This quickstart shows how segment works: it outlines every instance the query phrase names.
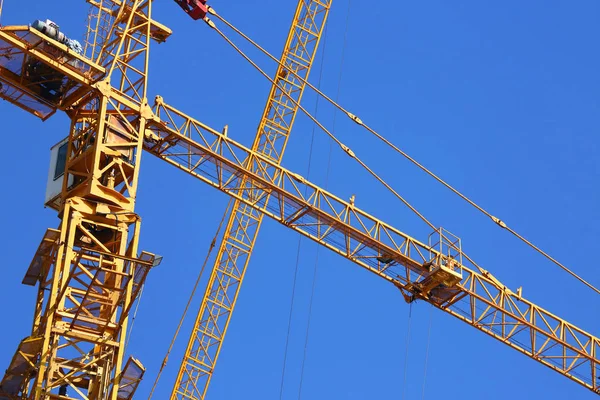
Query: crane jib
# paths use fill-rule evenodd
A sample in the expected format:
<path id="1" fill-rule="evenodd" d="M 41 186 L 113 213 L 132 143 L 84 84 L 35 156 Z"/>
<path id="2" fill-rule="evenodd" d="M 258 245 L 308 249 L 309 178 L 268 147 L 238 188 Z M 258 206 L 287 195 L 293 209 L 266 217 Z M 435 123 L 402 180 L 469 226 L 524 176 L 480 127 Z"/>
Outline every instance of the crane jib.
<path id="1" fill-rule="evenodd" d="M 300 176 L 257 154 L 250 149 L 165 103 L 160 97 L 154 109 L 158 118 L 150 123 L 151 134 L 144 145 L 145 150 L 191 175 L 333 251 L 397 286 L 409 302 L 419 297 L 439 308 L 595 392 L 600 390 L 598 379 L 600 368 L 600 339 L 523 298 L 520 289 L 515 293 L 500 282 L 488 272 L 475 265 L 465 255 L 465 263 L 461 266 L 462 280 L 453 287 L 438 284 L 424 296 L 422 289 L 427 283 L 427 264 L 439 254 L 428 244 L 423 243 L 361 210 L 352 204 L 328 193 Z M 239 187 L 239 179 L 246 179 L 262 192 L 270 195 L 254 196 L 252 190 Z"/>

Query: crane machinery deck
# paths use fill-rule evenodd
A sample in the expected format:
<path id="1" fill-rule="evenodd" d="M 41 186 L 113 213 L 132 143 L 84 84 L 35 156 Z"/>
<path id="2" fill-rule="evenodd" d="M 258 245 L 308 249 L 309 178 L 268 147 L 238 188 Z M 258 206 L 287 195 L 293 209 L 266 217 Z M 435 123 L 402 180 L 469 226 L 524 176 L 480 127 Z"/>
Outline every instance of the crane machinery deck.
<path id="1" fill-rule="evenodd" d="M 397 287 L 406 301 L 423 300 L 600 395 L 600 339 L 525 299 L 519 290 L 515 293 L 465 255 L 460 239 L 443 228 L 435 228 L 426 244 L 316 185 L 280 164 L 331 4 L 324 0 L 300 0 L 253 147 L 246 147 L 222 132 L 176 109 L 158 95 L 151 106 L 147 97 L 150 42 L 165 42 L 172 31 L 152 18 L 152 0 L 87 0 L 96 11 L 83 55 L 59 33 L 59 26 L 47 20 L 46 25 L 0 27 L 0 97 L 44 121 L 60 110 L 71 119 L 70 135 L 54 148 L 49 181 L 56 190 L 46 198 L 46 205 L 60 213 L 60 226 L 46 230 L 22 282 L 38 289 L 31 333 L 20 342 L 0 384 L 0 400 L 25 399 L 132 399 L 145 371 L 142 360 L 125 357 L 125 343 L 131 308 L 151 270 L 161 262 L 161 256 L 139 249 L 140 217 L 134 212 L 142 152 L 146 152 L 231 197 L 235 203 L 172 394 L 171 399 L 204 399 L 263 216 L 268 217 L 331 250 Z M 210 8 L 204 0 L 174 0 L 193 20 L 204 20 L 214 29 Z M 456 307 L 462 301 L 470 305 L 467 309 Z"/>

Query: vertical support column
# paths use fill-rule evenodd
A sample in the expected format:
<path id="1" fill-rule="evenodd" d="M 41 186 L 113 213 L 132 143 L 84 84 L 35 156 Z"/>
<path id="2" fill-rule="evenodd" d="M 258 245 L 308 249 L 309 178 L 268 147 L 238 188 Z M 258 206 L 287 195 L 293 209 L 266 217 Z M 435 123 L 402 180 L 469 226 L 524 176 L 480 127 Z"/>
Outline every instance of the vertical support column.
<path id="1" fill-rule="evenodd" d="M 126 339 L 126 335 L 129 321 L 128 312 L 126 312 L 123 317 L 121 324 L 120 323 L 122 333 L 120 336 L 119 347 L 119 351 L 117 352 L 115 364 L 115 371 L 122 371 L 122 367 L 125 354 L 124 354 Z M 140 228 L 141 225 L 139 217 L 133 225 L 133 235 L 129 244 L 129 249 L 123 249 L 123 254 L 128 254 L 133 257 L 137 252 L 139 240 Z M 131 303 L 136 299 L 132 297 L 134 283 L 134 279 L 127 280 L 125 302 L 123 305 L 123 309 L 128 311 L 130 309 Z M 110 396 L 110 400 L 117 400 L 119 390 L 118 390 L 121 377 L 119 374 L 114 374 L 112 390 Z M 114 315 L 114 322 L 116 322 L 117 315 Z"/>
<path id="2" fill-rule="evenodd" d="M 33 399 L 46 399 L 57 394 L 76 399 L 117 399 L 121 367 L 123 363 L 127 313 L 133 300 L 135 266 L 122 257 L 135 258 L 139 241 L 140 222 L 133 210 L 135 189 L 137 185 L 141 139 L 145 124 L 143 118 L 132 121 L 123 118 L 119 110 L 109 110 L 108 106 L 116 101 L 100 95 L 74 115 L 67 159 L 63 194 L 65 199 L 56 256 L 48 271 L 40 277 L 41 289 L 49 289 L 44 311 L 40 310 L 45 300 L 38 298 L 33 335 L 43 336 L 40 365 L 35 379 Z M 101 110 L 94 110 L 95 105 L 99 105 Z"/>

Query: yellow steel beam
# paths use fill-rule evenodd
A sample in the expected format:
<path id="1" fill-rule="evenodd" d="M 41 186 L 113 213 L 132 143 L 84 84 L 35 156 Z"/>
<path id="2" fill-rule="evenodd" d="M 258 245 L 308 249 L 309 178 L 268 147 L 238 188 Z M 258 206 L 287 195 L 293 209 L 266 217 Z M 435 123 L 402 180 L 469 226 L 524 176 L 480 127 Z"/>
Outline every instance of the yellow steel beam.
<path id="1" fill-rule="evenodd" d="M 77 81 L 84 85 L 89 86 L 103 76 L 104 72 L 104 68 L 79 55 L 64 45 L 44 35 L 40 32 L 30 27 L 8 27 L 0 29 L 0 40 L 3 41 L 12 48 L 28 54 L 43 62 L 49 66 L 62 73 L 70 79 Z M 83 73 L 74 67 L 68 66 L 69 59 L 76 59 L 88 67 L 87 71 Z M 60 51 L 66 56 L 59 59 L 53 54 L 49 54 L 43 49 L 49 47 Z M 43 45 L 48 42 L 51 46 Z"/>
<path id="2" fill-rule="evenodd" d="M 231 196 L 250 209 L 257 211 L 310 238 L 398 287 L 408 301 L 419 298 L 452 315 L 600 395 L 599 377 L 600 365 L 600 339 L 536 305 L 506 287 L 490 274 L 467 261 L 457 267 L 463 277 L 457 285 L 430 284 L 432 276 L 430 261 L 444 259 L 446 255 L 421 242 L 307 181 L 301 176 L 283 168 L 273 161 L 169 106 L 158 97 L 155 113 L 157 117 L 150 122 L 144 145 L 145 150 L 191 175 Z M 194 359 L 197 369 L 207 371 L 212 366 L 207 358 Z M 231 270 L 228 276 L 234 276 L 241 271 Z M 243 181 L 250 182 L 245 187 L 239 184 Z"/>
<path id="3" fill-rule="evenodd" d="M 234 201 L 226 228 L 190 338 L 171 395 L 171 399 L 204 399 L 214 370 L 258 232 L 264 215 L 242 202 Z M 252 149 L 277 165 L 281 162 L 298 108 L 296 104 L 300 102 L 327 18 L 332 0 L 300 0 L 298 4 L 268 99 L 258 129 Z M 257 174 L 268 173 L 268 164 L 256 169 Z M 241 180 L 241 187 L 253 188 L 252 182 Z M 254 194 L 258 196 L 264 194 L 258 191 Z"/>

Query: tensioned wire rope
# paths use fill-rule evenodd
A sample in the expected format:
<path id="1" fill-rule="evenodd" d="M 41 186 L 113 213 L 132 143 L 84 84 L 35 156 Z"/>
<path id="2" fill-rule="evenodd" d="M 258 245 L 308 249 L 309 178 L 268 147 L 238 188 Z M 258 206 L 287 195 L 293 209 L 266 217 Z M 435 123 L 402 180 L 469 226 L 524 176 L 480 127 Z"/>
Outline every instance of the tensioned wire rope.
<path id="1" fill-rule="evenodd" d="M 296 100 L 287 95 L 286 97 L 318 126 L 337 144 L 352 158 L 356 160 L 359 164 L 381 183 L 404 204 L 427 224 L 432 230 L 437 231 L 438 229 L 414 207 L 397 192 L 392 187 L 361 160 L 357 157 L 351 149 L 346 146 L 331 132 L 326 128 Z M 273 84 L 275 81 L 223 33 L 211 20 L 206 20 L 207 24 L 212 28 L 246 60 L 262 75 Z M 485 273 L 487 272 L 470 259 L 466 254 L 461 253 L 478 268 L 480 272 Z"/>
<path id="2" fill-rule="evenodd" d="M 295 302 L 295 297 L 300 258 L 300 252 L 303 236 L 300 234 L 298 238 L 292 294 L 292 300 L 290 306 L 284 356 L 280 389 L 280 398 L 282 400 L 284 385 L 286 365 L 291 327 L 293 312 L 293 306 Z M 318 268 L 318 255 L 320 245 L 317 249 L 317 254 L 314 263 L 308 314 L 308 319 L 305 334 L 299 386 L 298 393 L 298 399 L 300 399 L 302 390 L 305 367 L 305 363 L 307 352 L 307 344 L 311 318 L 315 284 L 317 268 Z M 325 56 L 327 48 L 327 37 L 328 27 L 327 22 L 324 27 L 324 35 L 319 72 L 319 76 L 317 86 L 320 87 L 323 75 Z M 309 149 L 309 153 L 307 169 L 307 177 L 309 178 L 312 171 L 312 164 L 315 134 L 316 134 L 316 125 L 313 124 Z M 315 115 L 318 115 L 319 105 L 321 96 L 317 96 L 315 103 Z M 304 195 L 306 196 L 307 192 L 307 188 L 305 188 Z M 329 174 L 329 167 L 327 172 Z"/>
<path id="3" fill-rule="evenodd" d="M 350 156 L 353 158 L 409 208 L 414 212 L 428 225 L 434 230 L 438 229 L 421 214 L 362 161 L 332 133 L 328 130 L 302 106 L 296 101 L 288 96 L 292 103 L 298 107 L 302 111 Z M 207 24 L 212 28 L 245 59 L 253 66 L 267 79 L 272 83 L 275 81 L 267 74 L 237 46 L 211 21 L 207 20 Z M 584 284 L 599 294 L 600 291 L 553 258 L 512 230 L 507 227 L 505 228 L 557 265 Z M 413 162 L 430 175 L 467 201 L 476 206 L 476 204 L 463 195 L 413 159 L 409 158 Z M 465 258 L 469 261 L 481 272 L 488 277 L 489 273 L 472 260 L 467 254 L 462 253 Z M 410 157 L 374 131 L 373 132 L 382 140 L 407 157 Z M 489 216 L 502 227 L 506 226 L 502 221 L 488 213 Z M 312 88 L 315 87 L 307 82 L 308 86 Z M 343 111 L 352 116 L 353 115 L 342 109 Z M 480 206 L 479 210 L 485 212 Z M 352 119 L 358 120 L 357 116 Z"/>
<path id="4" fill-rule="evenodd" d="M 427 377 L 428 363 L 430 344 L 431 335 L 431 331 L 433 316 L 433 305 L 430 305 L 429 316 L 428 332 L 427 337 L 427 342 L 425 354 L 424 373 L 422 385 L 422 391 L 421 400 L 425 400 L 426 379 Z"/>
<path id="5" fill-rule="evenodd" d="M 163 371 L 167 364 L 169 356 L 180 331 L 190 306 L 192 302 L 206 267 L 208 261 L 216 244 L 216 242 L 226 217 L 230 214 L 230 208 L 233 202 L 233 198 L 230 198 L 224 214 L 220 222 L 217 230 L 211 242 L 206 256 L 202 266 L 199 272 L 195 283 L 189 297 L 185 308 L 183 312 L 178 325 L 169 346 L 156 377 L 147 400 L 151 399 L 159 381 Z"/>
<path id="6" fill-rule="evenodd" d="M 308 312 L 300 374 L 300 380 L 298 390 L 298 400 L 301 400 L 302 392 L 304 381 L 304 374 L 308 349 L 308 345 L 309 339 L 317 277 L 318 276 L 319 258 L 321 246 L 317 246 L 314 263 Z M 342 51 L 338 76 L 336 100 L 339 100 L 341 89 L 342 78 L 347 44 L 347 37 L 352 0 L 348 0 L 348 4 L 346 14 Z M 324 189 L 328 188 L 331 169 L 331 164 L 333 145 L 329 140 L 329 146 Z M 325 25 L 323 56 L 321 64 L 321 68 L 318 85 L 320 89 L 324 63 L 326 43 L 328 31 Z M 337 113 L 334 109 L 332 132 L 335 134 Z M 311 149 L 313 144 L 316 130 L 316 124 L 313 124 L 311 139 Z M 321 96 L 317 96 L 315 111 L 316 116 Z M 306 177 L 310 180 L 310 170 Z"/>
<path id="7" fill-rule="evenodd" d="M 285 382 L 285 373 L 290 335 L 292 324 L 292 319 L 296 294 L 296 286 L 300 261 L 300 249 L 302 242 L 302 235 L 299 235 L 296 253 L 296 262 L 294 274 L 294 281 L 292 291 L 292 300 L 290 304 L 290 310 L 288 320 L 287 334 L 285 340 L 285 350 L 283 360 L 283 367 L 281 373 L 281 385 L 279 389 L 279 399 L 283 399 L 283 389 Z M 327 22 L 324 28 L 323 49 L 321 53 L 321 64 L 319 70 L 319 80 L 317 84 L 320 88 L 323 77 L 323 67 L 325 60 L 325 53 L 327 49 Z M 315 124 L 313 127 L 308 154 L 308 164 L 306 174 L 310 176 L 315 138 Z M 300 398 L 300 394 L 302 390 L 302 382 L 304 375 L 304 362 L 306 358 L 306 339 L 305 337 L 304 351 L 302 359 L 302 367 L 300 373 L 300 381 L 298 398 Z M 315 103 L 315 115 L 318 115 L 319 107 L 319 96 L 317 96 Z M 310 297 L 309 316 L 312 309 L 312 300 L 313 290 Z M 318 260 L 317 258 L 314 269 L 316 269 Z M 304 189 L 304 194 L 305 198 L 307 189 Z M 310 326 L 310 317 L 307 325 Z M 313 277 L 313 288 L 314 290 L 314 275 Z M 307 330 L 306 335 L 309 335 Z"/>
<path id="8" fill-rule="evenodd" d="M 402 396 L 402 400 L 406 399 L 405 398 L 406 392 L 406 387 L 408 367 L 408 363 L 410 344 L 411 329 L 412 311 L 412 307 L 413 303 L 411 302 L 409 305 L 409 309 L 407 327 L 406 341 L 405 348 L 405 355 L 403 377 Z"/>
<path id="9" fill-rule="evenodd" d="M 349 155 L 353 158 L 364 168 L 425 222 L 432 230 L 438 230 L 435 226 L 421 214 L 399 194 L 361 160 L 331 132 L 325 127 L 297 101 L 289 96 L 287 96 L 292 103 L 301 110 L 335 142 Z M 286 342 L 285 352 L 282 370 L 282 376 L 280 388 L 280 397 L 282 399 L 285 376 L 285 371 L 291 321 L 291 316 L 293 308 L 293 300 L 295 296 L 296 283 L 298 268 L 298 264 L 299 252 L 297 255 L 296 270 L 295 270 L 290 313 Z M 251 64 L 267 79 L 275 86 L 277 82 L 272 78 L 253 61 L 220 30 L 210 21 L 206 22 L 214 29 L 247 61 Z M 312 308 L 312 297 L 314 294 L 314 280 L 311 295 L 311 310 Z M 304 352 L 303 357 L 303 364 L 302 369 L 304 369 L 304 365 L 306 353 Z M 302 386 L 299 387 L 299 396 L 301 396 L 301 390 Z M 307 83 L 307 81 L 301 78 L 301 81 Z M 309 87 L 315 87 L 309 84 Z M 305 350 L 306 352 L 306 341 L 305 343 Z M 281 63 L 277 60 L 280 65 Z"/>
<path id="10" fill-rule="evenodd" d="M 346 152 L 349 156 L 355 160 L 367 171 L 408 207 L 412 211 L 417 215 L 433 230 L 437 231 L 437 228 L 424 216 L 415 208 L 364 162 L 348 147 L 344 144 L 332 133 L 326 128 L 303 106 L 296 100 L 287 95 L 285 96 L 316 124 L 324 132 Z M 220 30 L 212 21 L 208 20 L 208 25 L 212 28 L 224 39 L 245 59 L 251 64 L 268 80 L 273 84 L 276 84 L 274 79 L 272 78 L 262 69 Z"/>
<path id="11" fill-rule="evenodd" d="M 356 159 L 359 163 L 373 175 L 412 210 L 418 215 L 431 227 L 437 230 L 434 226 L 411 206 L 397 193 L 362 162 L 355 156 L 353 152 L 342 143 L 318 121 L 302 106 L 292 99 L 289 99 L 301 110 L 334 141 L 352 157 Z M 272 79 L 238 47 L 221 31 L 209 19 L 206 23 L 214 29 L 241 55 L 272 83 L 274 83 Z M 466 259 L 470 261 L 473 265 L 483 273 L 487 272 L 474 262 L 473 260 L 463 253 Z M 312 88 L 313 86 L 307 82 L 308 86 Z M 343 108 L 342 110 L 347 113 Z"/>
<path id="12" fill-rule="evenodd" d="M 600 295 L 600 290 L 554 258 L 506 224 L 503 220 L 495 216 L 476 203 L 468 197 L 456 189 L 408 154 L 362 121 L 359 117 L 346 110 L 340 104 L 329 97 L 312 84 L 300 76 L 295 71 L 289 70 L 292 74 L 339 110 L 343 112 L 351 119 L 419 168 L 476 209 L 488 217 L 500 227 L 506 230 L 530 247 L 539 253 L 573 277 Z M 271 59 L 281 65 L 280 61 L 248 36 L 241 31 L 215 11 L 213 7 L 209 7 L 209 12 Z M 214 29 L 248 61 L 261 72 L 260 68 L 233 44 L 216 26 L 212 21 L 206 19 L 207 24 Z M 340 141 L 332 137 L 348 154 L 362 164 Z M 401 200 L 428 224 L 428 221 L 402 199 Z M 330 137 L 332 135 L 327 131 L 319 125 Z M 372 175 L 374 173 L 363 165 Z M 301 110 L 306 113 L 305 109 L 301 107 Z M 376 176 L 378 180 L 382 181 Z M 382 183 L 387 186 L 383 181 Z"/>
<path id="13" fill-rule="evenodd" d="M 319 256 L 322 246 L 318 246 L 316 251 L 312 282 L 310 292 L 310 299 L 308 305 L 308 316 L 306 324 L 306 331 L 304 335 L 304 349 L 302 355 L 302 364 L 300 368 L 300 383 L 298 386 L 298 400 L 302 400 L 302 390 L 304 386 L 304 371 L 306 363 L 306 357 L 308 350 L 308 341 L 310 333 L 310 327 L 312 319 L 312 314 L 319 267 Z M 340 68 L 338 74 L 336 100 L 339 100 L 342 83 L 342 77 L 344 69 L 344 64 L 348 39 L 348 29 L 350 18 L 350 12 L 352 4 L 352 0 L 348 0 L 348 7 L 346 11 L 346 20 L 344 26 L 344 40 L 342 44 L 342 53 L 340 61 Z M 327 155 L 327 167 L 325 173 L 325 190 L 327 190 L 329 183 L 329 176 L 331 172 L 331 156 L 333 152 L 333 142 L 329 141 L 329 151 Z M 335 125 L 337 118 L 337 110 L 333 111 L 333 125 L 331 130 L 335 135 Z M 312 135 L 313 141 L 317 125 L 313 124 Z M 321 74 L 323 71 L 323 60 L 321 64 Z M 323 96 L 317 96 L 317 105 L 319 100 Z M 327 40 L 327 30 L 325 33 L 325 40 Z M 306 177 L 310 180 L 310 174 Z M 319 81 L 319 90 L 321 83 Z"/>

